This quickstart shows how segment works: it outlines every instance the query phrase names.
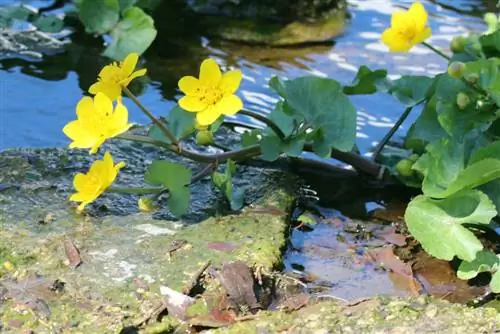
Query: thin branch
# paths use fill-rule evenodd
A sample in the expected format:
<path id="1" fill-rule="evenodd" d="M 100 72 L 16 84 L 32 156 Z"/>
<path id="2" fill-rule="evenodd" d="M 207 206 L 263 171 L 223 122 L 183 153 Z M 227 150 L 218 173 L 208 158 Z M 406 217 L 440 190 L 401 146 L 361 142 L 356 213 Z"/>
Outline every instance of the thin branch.
<path id="1" fill-rule="evenodd" d="M 372 160 L 376 162 L 379 155 L 382 151 L 385 146 L 390 140 L 395 133 L 406 119 L 410 113 L 413 108 L 413 106 L 409 107 L 407 107 L 396 122 L 391 128 L 381 141 L 378 143 L 374 151 L 373 150 L 373 155 Z"/>
<path id="2" fill-rule="evenodd" d="M 451 59 L 451 58 L 440 50 L 430 44 L 429 44 L 426 42 L 422 42 L 422 44 L 432 51 L 439 55 L 448 61 L 452 60 Z"/>
<path id="3" fill-rule="evenodd" d="M 125 93 L 150 119 L 163 133 L 172 143 L 174 146 L 178 146 L 178 141 L 176 138 L 164 124 L 159 120 L 140 102 L 126 86 L 122 86 L 122 88 Z"/>
<path id="4" fill-rule="evenodd" d="M 118 136 L 116 138 L 148 144 L 154 145 L 160 147 L 165 148 L 179 155 L 192 160 L 202 162 L 223 162 L 229 159 L 237 161 L 246 159 L 260 155 L 261 153 L 259 145 L 255 145 L 240 149 L 210 155 L 187 150 L 186 150 L 179 146 L 177 147 L 171 144 L 150 138 L 151 137 L 140 135 L 134 135 L 125 133 Z"/>

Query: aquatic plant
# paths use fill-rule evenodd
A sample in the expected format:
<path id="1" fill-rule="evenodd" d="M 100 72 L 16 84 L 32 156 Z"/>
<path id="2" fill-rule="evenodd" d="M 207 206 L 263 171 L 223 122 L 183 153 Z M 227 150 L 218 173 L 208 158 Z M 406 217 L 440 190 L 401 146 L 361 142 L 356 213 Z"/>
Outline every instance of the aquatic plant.
<path id="1" fill-rule="evenodd" d="M 440 55 L 450 65 L 448 70 L 433 77 L 406 75 L 392 81 L 384 69 L 372 70 L 363 65 L 350 85 L 343 85 L 333 79 L 307 76 L 290 80 L 270 79 L 269 86 L 281 97 L 270 114 L 266 115 L 245 109 L 236 93 L 243 74 L 235 69 L 222 74 L 216 60 L 208 59 L 202 63 L 199 78 L 188 76 L 179 80 L 179 88 L 185 95 L 166 117 L 161 119 L 148 110 L 127 87 L 134 76 L 146 74 L 144 70 L 134 71 L 137 61 L 137 55 L 129 55 L 122 65 L 113 64 L 105 68 L 89 93 L 97 93 L 93 100 L 85 97 L 77 107 L 78 121 L 67 126 L 64 131 L 74 140 L 70 147 L 92 148 L 94 153 L 105 140 L 113 138 L 153 145 L 199 163 L 198 173 L 194 174 L 190 168 L 177 162 L 156 159 L 146 168 L 145 179 L 151 188 L 119 188 L 110 186 L 123 164 L 113 165 L 110 154 L 105 155 L 106 170 L 98 173 L 94 164 L 87 176 L 80 174 L 74 179 L 78 194 L 71 199 L 81 202 L 80 209 L 106 191 L 150 195 L 139 202 L 143 211 L 153 207 L 159 195 L 168 194 L 168 207 L 173 214 L 181 216 L 189 209 L 190 185 L 211 174 L 214 186 L 221 190 L 233 210 L 239 210 L 243 205 L 244 189 L 236 189 L 231 182 L 232 175 L 237 172 L 237 163 L 253 160 L 286 162 L 291 158 L 329 169 L 328 165 L 302 155 L 306 150 L 321 158 L 335 158 L 352 166 L 360 175 L 381 183 L 398 182 L 421 189 L 421 195 L 413 198 L 406 209 L 405 218 L 409 231 L 429 254 L 443 260 L 461 259 L 458 276 L 467 280 L 482 272 L 491 272 L 491 291 L 500 292 L 500 256 L 484 245 L 478 235 L 490 233 L 498 237 L 496 221 L 500 207 L 500 29 L 496 29 L 487 33 L 456 37 L 451 44 L 453 55 L 449 56 L 424 41 L 431 34 L 427 24 L 427 14 L 421 4 L 417 3 L 406 13 L 395 13 L 390 27 L 381 38 L 394 52 L 407 52 L 418 42 Z M 405 106 L 400 118 L 375 149 L 371 158 L 360 156 L 355 148 L 356 130 L 356 110 L 349 99 L 349 95 L 368 95 L 382 91 L 398 99 Z M 228 116 L 237 112 L 261 122 L 266 127 L 255 127 L 241 135 L 239 147 L 224 147 L 213 137 Z M 126 110 L 121 101 L 121 92 L 129 98 L 153 121 L 148 133 L 129 132 Z M 420 112 L 404 140 L 404 147 L 386 159 L 387 143 L 411 112 Z M 210 145 L 218 153 L 202 153 L 186 145 L 186 139 L 195 134 L 199 145 Z M 110 98 L 118 100 L 114 113 Z M 218 172 L 218 166 L 226 163 L 225 172 Z M 340 169 L 331 167 L 330 172 L 338 173 Z"/>

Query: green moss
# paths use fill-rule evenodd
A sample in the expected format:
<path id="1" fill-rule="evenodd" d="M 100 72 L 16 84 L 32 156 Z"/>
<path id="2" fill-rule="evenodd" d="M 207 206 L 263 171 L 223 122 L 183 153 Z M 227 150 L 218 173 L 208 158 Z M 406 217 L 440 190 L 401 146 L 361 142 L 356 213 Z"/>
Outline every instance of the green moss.
<path id="1" fill-rule="evenodd" d="M 208 33 L 227 40 L 238 41 L 248 43 L 281 46 L 330 41 L 343 32 L 345 26 L 346 14 L 344 10 L 333 11 L 328 17 L 312 22 L 305 22 L 297 21 L 283 25 L 283 24 L 271 21 L 251 19 L 238 19 L 216 16 L 218 17 L 207 16 L 203 17 L 202 21 L 205 26 Z"/>

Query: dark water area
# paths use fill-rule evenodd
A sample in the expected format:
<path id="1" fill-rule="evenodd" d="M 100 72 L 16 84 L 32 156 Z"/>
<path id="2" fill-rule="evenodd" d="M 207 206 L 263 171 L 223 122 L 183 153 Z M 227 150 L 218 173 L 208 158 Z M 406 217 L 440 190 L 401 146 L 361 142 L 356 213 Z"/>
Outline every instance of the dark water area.
<path id="1" fill-rule="evenodd" d="M 407 54 L 389 54 L 380 41 L 380 34 L 390 23 L 390 15 L 396 8 L 408 8 L 412 1 L 393 0 L 375 1 L 351 0 L 349 4 L 350 20 L 343 35 L 337 38 L 329 45 L 283 48 L 242 45 L 205 37 L 203 32 L 197 31 L 197 24 L 184 17 L 181 22 L 175 12 L 156 20 L 159 37 L 153 46 L 144 56 L 143 66 L 148 68 L 149 82 L 141 87 L 145 92 L 140 96 L 142 102 L 149 107 L 158 115 L 164 115 L 174 104 L 179 95 L 176 84 L 179 78 L 188 74 L 196 74 L 201 60 L 212 56 L 222 65 L 233 68 L 240 68 L 245 75 L 239 93 L 243 98 L 248 109 L 265 112 L 270 111 L 277 100 L 276 95 L 268 89 L 267 82 L 274 75 L 287 79 L 305 75 L 331 77 L 345 84 L 352 80 L 359 66 L 365 64 L 372 68 L 387 68 L 392 77 L 403 74 L 415 74 L 430 75 L 443 71 L 446 65 L 443 60 L 422 47 L 417 47 Z M 99 69 L 109 61 L 99 56 L 103 48 L 100 41 L 85 36 L 73 35 L 64 52 L 45 56 L 40 59 L 3 55 L 0 60 L 0 150 L 17 147 L 65 147 L 68 142 L 61 130 L 64 125 L 75 117 L 75 105 L 95 80 Z M 446 50 L 452 36 L 485 29 L 482 16 L 485 12 L 495 10 L 496 1 L 491 0 L 433 1 L 423 1 L 430 14 L 429 22 L 433 32 L 430 42 Z M 363 153 L 368 152 L 392 125 L 402 111 L 402 107 L 393 99 L 382 94 L 353 98 L 358 111 L 358 145 Z M 131 121 L 142 124 L 147 123 L 146 117 L 128 101 Z M 1 5 L 25 3 L 34 7 L 47 6 L 48 1 L 2 0 Z M 399 135 L 405 134 L 408 125 L 401 127 Z M 417 116 L 413 114 L 407 124 Z"/>

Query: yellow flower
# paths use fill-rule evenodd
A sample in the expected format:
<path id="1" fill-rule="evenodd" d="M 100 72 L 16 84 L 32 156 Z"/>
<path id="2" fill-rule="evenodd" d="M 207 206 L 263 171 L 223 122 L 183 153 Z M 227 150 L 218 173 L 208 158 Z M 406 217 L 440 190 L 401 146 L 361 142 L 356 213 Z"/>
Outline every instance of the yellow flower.
<path id="1" fill-rule="evenodd" d="M 424 7 L 419 1 L 413 4 L 408 11 L 398 11 L 393 14 L 391 22 L 391 27 L 385 30 L 382 35 L 382 40 L 389 48 L 391 52 L 407 52 L 414 46 L 424 41 L 431 36 L 431 29 L 427 25 L 428 15 Z"/>
<path id="2" fill-rule="evenodd" d="M 86 205 L 92 202 L 102 194 L 113 182 L 116 178 L 120 169 L 124 167 L 126 163 L 122 162 L 114 165 L 113 159 L 110 153 L 106 152 L 103 159 L 95 161 L 90 168 L 87 174 L 79 173 L 74 177 L 73 185 L 77 192 L 70 197 L 70 201 L 81 202 L 77 210 L 82 211 Z"/>
<path id="3" fill-rule="evenodd" d="M 240 70 L 235 70 L 222 74 L 218 65 L 213 59 L 206 59 L 201 65 L 199 79 L 192 76 L 185 76 L 178 83 L 180 90 L 186 95 L 179 100 L 179 105 L 184 109 L 191 112 L 196 112 L 196 119 L 198 126 L 207 126 L 213 123 L 222 115 L 233 115 L 243 108 L 243 104 L 240 98 L 234 94 L 237 90 L 242 79 L 242 74 Z"/>
<path id="4" fill-rule="evenodd" d="M 139 57 L 137 53 L 130 53 L 123 62 L 117 63 L 115 62 L 104 67 L 100 72 L 98 82 L 94 83 L 89 89 L 89 92 L 94 95 L 100 92 L 104 93 L 112 100 L 114 100 L 121 96 L 122 87 L 125 87 L 135 78 L 145 75 L 147 70 L 145 69 L 138 70 L 134 72 Z"/>
<path id="5" fill-rule="evenodd" d="M 69 147 L 72 148 L 91 148 L 90 154 L 96 153 L 99 147 L 108 139 L 127 131 L 133 125 L 128 123 L 128 111 L 118 98 L 117 104 L 114 110 L 112 101 L 103 93 L 98 93 L 93 99 L 90 97 L 83 97 L 78 104 L 76 110 L 77 116 L 77 120 L 69 122 L 62 130 L 73 141 Z"/>

